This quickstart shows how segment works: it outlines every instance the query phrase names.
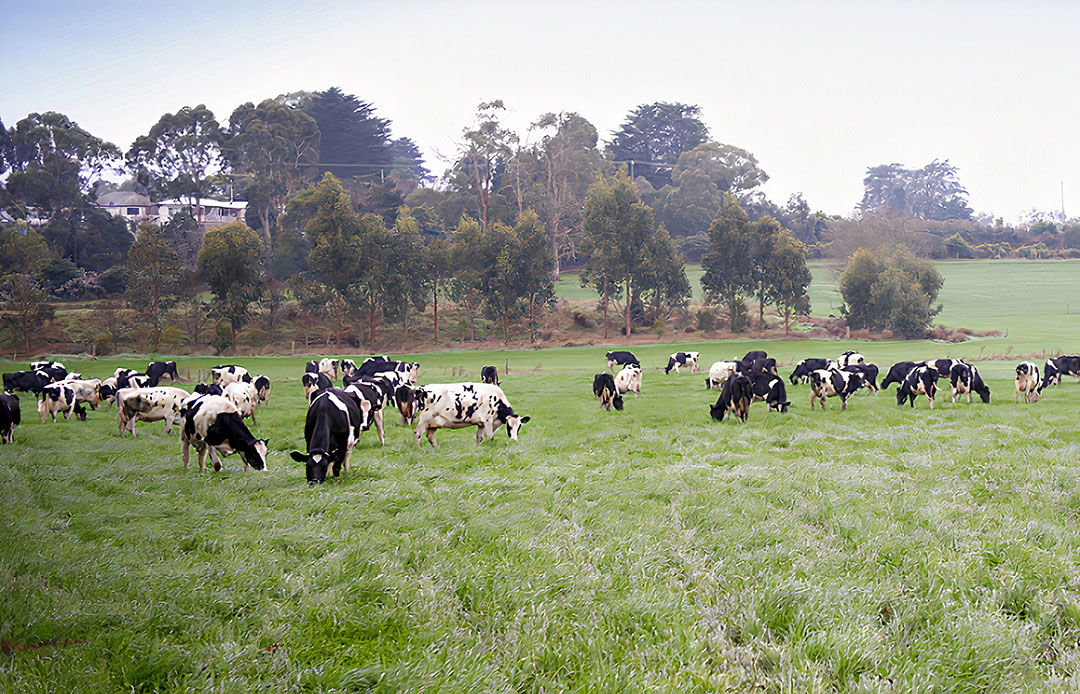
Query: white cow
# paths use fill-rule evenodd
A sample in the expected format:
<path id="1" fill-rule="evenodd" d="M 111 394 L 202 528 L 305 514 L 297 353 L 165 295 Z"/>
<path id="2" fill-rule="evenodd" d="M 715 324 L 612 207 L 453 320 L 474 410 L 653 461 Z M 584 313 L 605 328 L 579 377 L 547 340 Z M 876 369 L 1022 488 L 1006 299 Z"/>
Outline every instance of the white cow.
<path id="1" fill-rule="evenodd" d="M 76 398 L 74 389 L 67 385 L 55 383 L 45 386 L 41 391 L 38 409 L 43 425 L 47 416 L 51 416 L 52 422 L 56 423 L 56 413 L 62 413 L 65 420 L 69 419 L 76 405 Z"/>
<path id="2" fill-rule="evenodd" d="M 520 426 L 531 419 L 527 416 L 520 416 L 514 412 L 501 388 L 492 384 L 472 383 L 434 384 L 423 386 L 425 405 L 419 416 L 415 434 L 416 445 L 420 446 L 425 435 L 433 447 L 437 447 L 435 440 L 435 431 L 440 428 L 458 429 L 477 426 L 476 440 L 478 444 L 486 437 L 490 441 L 500 426 L 505 423 L 511 440 L 517 440 Z"/>
<path id="3" fill-rule="evenodd" d="M 225 365 L 211 368 L 212 384 L 223 388 L 229 384 L 235 382 L 250 382 L 251 378 L 248 372 L 245 368 L 233 365 Z"/>
<path id="4" fill-rule="evenodd" d="M 1038 402 L 1040 395 L 1040 380 L 1039 369 L 1035 363 L 1028 361 L 1023 361 L 1016 368 L 1015 388 L 1016 394 L 1016 402 L 1019 402 L 1020 392 L 1024 393 L 1025 403 Z"/>
<path id="5" fill-rule="evenodd" d="M 712 364 L 709 371 L 709 376 L 706 380 L 706 385 L 707 389 L 720 389 L 727 380 L 738 371 L 738 363 L 734 361 L 717 361 Z"/>
<path id="6" fill-rule="evenodd" d="M 238 452 L 244 461 L 246 469 L 249 465 L 256 470 L 266 469 L 267 439 L 255 439 L 243 421 L 233 404 L 227 397 L 215 395 L 202 395 L 188 399 L 184 406 L 180 438 L 181 438 L 184 469 L 188 469 L 189 447 L 194 446 L 197 452 L 200 472 L 204 471 L 208 451 L 216 471 L 222 467 L 219 455 L 228 456 Z"/>
<path id="7" fill-rule="evenodd" d="M 137 438 L 135 424 L 139 421 L 150 422 L 164 420 L 166 424 L 166 434 L 171 434 L 172 425 L 182 422 L 181 411 L 185 401 L 191 395 L 181 388 L 160 386 L 153 388 L 131 388 L 118 391 L 116 397 L 118 408 L 118 426 L 121 437 L 127 431 Z"/>
<path id="8" fill-rule="evenodd" d="M 235 382 L 227 385 L 223 390 L 223 395 L 229 399 L 235 406 L 242 418 L 251 417 L 253 424 L 257 424 L 255 416 L 255 411 L 260 401 L 257 389 L 253 383 Z"/>
<path id="9" fill-rule="evenodd" d="M 636 397 L 640 394 L 642 385 L 642 370 L 640 366 L 628 364 L 622 368 L 618 374 L 614 377 L 616 388 L 619 394 L 622 395 L 628 392 L 632 392 Z"/>

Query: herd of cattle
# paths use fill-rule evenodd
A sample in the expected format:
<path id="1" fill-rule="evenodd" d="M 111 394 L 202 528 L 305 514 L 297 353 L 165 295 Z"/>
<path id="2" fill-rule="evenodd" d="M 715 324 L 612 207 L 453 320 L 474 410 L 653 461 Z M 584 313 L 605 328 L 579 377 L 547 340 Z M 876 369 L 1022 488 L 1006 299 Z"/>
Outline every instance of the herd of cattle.
<path id="1" fill-rule="evenodd" d="M 245 464 L 257 470 L 266 468 L 267 440 L 254 437 L 244 420 L 250 418 L 254 426 L 257 407 L 269 401 L 270 379 L 233 364 L 211 368 L 209 383 L 196 385 L 192 393 L 174 385 L 179 379 L 175 361 L 151 361 L 144 372 L 119 367 L 108 379 L 85 379 L 54 361 L 31 362 L 29 370 L 4 374 L 0 405 L 0 443 L 12 443 L 21 417 L 17 391 L 35 393 L 42 424 L 57 417 L 86 419 L 85 404 L 94 410 L 104 401 L 116 406 L 119 434 L 136 436 L 136 422 L 165 421 L 167 435 L 178 425 L 185 471 L 188 465 L 190 447 L 195 447 L 201 472 L 208 454 L 216 471 L 221 469 L 221 457 L 238 454 Z M 436 430 L 476 427 L 476 441 L 490 440 L 504 424 L 512 441 L 530 418 L 516 413 L 501 388 L 496 367 L 484 366 L 479 383 L 417 384 L 420 364 L 376 355 L 357 364 L 351 358 L 309 360 L 300 379 L 308 402 L 305 424 L 306 452 L 292 451 L 290 457 L 304 463 L 309 484 L 323 483 L 328 473 L 348 472 L 350 454 L 364 431 L 373 427 L 384 446 L 383 410 L 397 410 L 404 425 L 415 425 L 415 444 L 422 447 L 425 436 L 434 448 Z M 974 393 L 989 404 L 990 392 L 975 366 L 957 358 L 898 362 L 878 385 L 879 368 L 854 351 L 846 351 L 836 359 L 802 359 L 789 374 L 790 384 L 810 383 L 811 411 L 819 401 L 823 410 L 828 398 L 838 397 L 844 410 L 850 397 L 863 387 L 875 392 L 897 383 L 897 405 L 914 404 L 917 396 L 926 396 L 933 410 L 940 378 L 949 379 L 953 403 Z M 791 403 L 775 359 L 757 349 L 736 360 L 713 362 L 705 380 L 706 388 L 720 391 L 710 415 L 721 422 L 729 412 L 745 423 L 752 402 L 765 401 L 768 411 L 787 412 Z M 643 374 L 640 361 L 629 351 L 607 351 L 608 371 L 595 374 L 592 389 L 605 410 L 622 410 L 624 394 L 641 395 Z M 1080 378 L 1080 355 L 1047 359 L 1042 369 L 1027 360 L 1016 366 L 1015 401 L 1036 402 L 1044 389 L 1058 384 L 1065 374 Z M 669 359 L 664 374 L 700 371 L 699 352 L 675 352 Z M 167 375 L 174 386 L 159 385 Z"/>
<path id="2" fill-rule="evenodd" d="M 863 387 L 875 393 L 893 383 L 897 384 L 897 405 L 910 404 L 913 408 L 918 395 L 926 396 L 933 410 L 940 378 L 949 379 L 953 403 L 964 397 L 969 404 L 974 392 L 985 403 L 990 403 L 990 389 L 984 382 L 976 366 L 959 359 L 942 359 L 893 363 L 879 387 L 877 381 L 880 371 L 877 365 L 867 362 L 864 356 L 854 351 L 846 351 L 836 359 L 814 358 L 798 361 L 789 376 L 790 384 L 809 383 L 811 411 L 819 401 L 823 410 L 827 398 L 839 397 L 842 409 L 846 409 L 849 398 Z M 713 418 L 721 421 L 729 411 L 742 422 L 747 421 L 751 402 L 765 401 L 769 412 L 787 412 L 791 403 L 787 398 L 786 385 L 777 370 L 777 362 L 764 351 L 754 349 L 742 358 L 712 363 L 705 381 L 706 389 L 720 389 L 720 395 L 710 411 Z M 623 397 L 628 391 L 637 396 L 642 392 L 642 370 L 640 362 L 630 351 L 611 351 L 606 353 L 609 371 L 613 372 L 616 365 L 623 368 L 616 374 L 605 372 L 594 374 L 593 391 L 605 410 L 623 410 Z M 1080 356 L 1067 355 L 1046 360 L 1041 378 L 1038 366 L 1028 360 L 1016 366 L 1015 390 L 1017 403 L 1022 392 L 1025 402 L 1036 402 L 1043 389 L 1060 383 L 1061 376 L 1072 375 L 1080 381 Z M 664 374 L 688 367 L 692 373 L 700 371 L 699 352 L 679 352 L 670 355 Z"/>

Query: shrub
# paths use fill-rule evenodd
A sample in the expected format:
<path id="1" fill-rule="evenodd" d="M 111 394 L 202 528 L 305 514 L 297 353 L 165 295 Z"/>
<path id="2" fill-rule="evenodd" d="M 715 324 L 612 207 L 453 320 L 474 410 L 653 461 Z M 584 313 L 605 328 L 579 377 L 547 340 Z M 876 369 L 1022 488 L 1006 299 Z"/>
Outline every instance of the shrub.
<path id="1" fill-rule="evenodd" d="M 715 314 L 711 309 L 704 308 L 697 311 L 697 320 L 698 328 L 705 332 L 715 332 L 717 319 Z"/>
<path id="2" fill-rule="evenodd" d="M 96 336 L 93 341 L 93 348 L 94 354 L 99 356 L 103 355 L 107 355 L 111 353 L 115 350 L 115 341 L 113 336 L 107 333 L 103 333 Z"/>

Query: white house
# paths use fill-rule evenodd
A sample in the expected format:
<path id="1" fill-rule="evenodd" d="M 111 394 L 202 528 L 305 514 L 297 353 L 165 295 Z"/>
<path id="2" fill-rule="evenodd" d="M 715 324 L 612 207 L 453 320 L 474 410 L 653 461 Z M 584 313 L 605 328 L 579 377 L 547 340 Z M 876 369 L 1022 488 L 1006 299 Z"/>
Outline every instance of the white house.
<path id="1" fill-rule="evenodd" d="M 103 194 L 97 200 L 95 205 L 115 216 L 123 217 L 135 226 L 144 221 L 149 221 L 163 226 L 185 208 L 193 208 L 191 213 L 196 214 L 195 206 L 185 199 L 170 199 L 152 203 L 148 196 L 132 192 L 121 191 Z M 235 221 L 244 221 L 247 202 L 239 201 L 223 201 L 205 198 L 198 201 L 202 212 L 200 223 L 201 229 L 204 233 L 209 229 Z"/>

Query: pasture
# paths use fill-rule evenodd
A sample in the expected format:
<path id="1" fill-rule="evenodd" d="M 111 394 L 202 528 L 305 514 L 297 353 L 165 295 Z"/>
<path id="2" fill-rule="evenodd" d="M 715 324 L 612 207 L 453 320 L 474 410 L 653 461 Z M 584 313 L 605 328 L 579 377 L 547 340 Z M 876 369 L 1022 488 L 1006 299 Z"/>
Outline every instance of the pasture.
<path id="1" fill-rule="evenodd" d="M 625 412 L 602 413 L 590 390 L 592 374 L 604 369 L 604 347 L 420 355 L 422 383 L 477 379 L 482 364 L 511 365 L 501 383 L 517 413 L 532 416 L 515 443 L 502 431 L 478 448 L 471 430 L 439 432 L 439 450 L 413 445 L 413 431 L 388 412 L 386 447 L 367 431 L 352 457 L 352 475 L 310 489 L 288 451 L 303 448 L 303 358 L 179 358 L 181 371 L 235 362 L 274 379 L 269 406 L 260 408 L 254 434 L 271 439 L 267 472 L 244 471 L 234 455 L 221 473 L 183 471 L 177 436 L 164 436 L 164 423 L 140 424 L 138 440 L 117 436 L 115 412 L 101 408 L 84 421 L 40 425 L 31 395 L 22 394 L 23 421 L 13 446 L 0 446 L 0 490 L 5 542 L 0 543 L 0 683 L 6 691 L 725 691 L 1073 691 L 1080 685 L 1080 434 L 1076 429 L 1080 384 L 1070 377 L 1033 405 L 1014 404 L 1011 373 L 1017 359 L 976 362 L 993 392 L 992 404 L 918 400 L 915 409 L 895 406 L 894 389 L 810 412 L 808 386 L 789 386 L 790 414 L 769 414 L 757 403 L 747 424 L 711 421 L 703 374 L 662 375 L 671 344 L 633 348 L 645 367 L 643 397 L 627 397 Z M 760 347 L 782 362 L 856 349 L 883 367 L 904 358 L 971 357 L 1080 346 L 1078 321 L 1046 303 L 1039 325 L 1058 325 L 1054 343 L 1020 333 L 958 345 L 923 342 L 698 342 L 678 345 L 701 352 L 703 365 Z M 109 375 L 117 365 L 145 368 L 146 356 L 65 362 L 88 377 Z M 971 303 L 985 317 L 1018 291 L 987 281 L 992 297 Z"/>

